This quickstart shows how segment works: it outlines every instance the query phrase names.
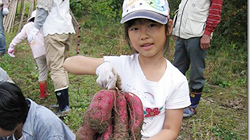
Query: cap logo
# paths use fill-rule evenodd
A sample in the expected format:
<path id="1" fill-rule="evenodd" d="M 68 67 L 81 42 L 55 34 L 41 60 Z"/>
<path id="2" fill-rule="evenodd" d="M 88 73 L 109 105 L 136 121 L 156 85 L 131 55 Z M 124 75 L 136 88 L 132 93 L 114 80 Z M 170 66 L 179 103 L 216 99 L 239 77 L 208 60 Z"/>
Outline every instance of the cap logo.
<path id="1" fill-rule="evenodd" d="M 149 5 L 153 8 L 160 11 L 166 11 L 168 6 L 168 2 L 167 4 L 166 0 L 162 1 L 163 0 L 145 0 L 148 5 Z"/>
<path id="2" fill-rule="evenodd" d="M 137 1 L 138 0 L 128 0 L 128 2 L 126 6 L 126 9 L 128 7 Z"/>

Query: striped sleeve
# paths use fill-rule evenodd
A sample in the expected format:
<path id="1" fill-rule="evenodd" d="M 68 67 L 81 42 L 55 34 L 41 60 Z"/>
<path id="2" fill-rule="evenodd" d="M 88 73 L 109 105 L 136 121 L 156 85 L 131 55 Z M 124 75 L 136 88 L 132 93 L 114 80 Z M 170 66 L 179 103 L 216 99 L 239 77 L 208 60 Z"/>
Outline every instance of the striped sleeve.
<path id="1" fill-rule="evenodd" d="M 204 34 L 206 34 L 210 36 L 212 32 L 214 32 L 215 29 L 220 22 L 221 20 L 221 16 L 222 8 L 223 0 L 211 0 L 211 4 L 209 10 L 209 14 L 206 22 L 206 26 Z"/>

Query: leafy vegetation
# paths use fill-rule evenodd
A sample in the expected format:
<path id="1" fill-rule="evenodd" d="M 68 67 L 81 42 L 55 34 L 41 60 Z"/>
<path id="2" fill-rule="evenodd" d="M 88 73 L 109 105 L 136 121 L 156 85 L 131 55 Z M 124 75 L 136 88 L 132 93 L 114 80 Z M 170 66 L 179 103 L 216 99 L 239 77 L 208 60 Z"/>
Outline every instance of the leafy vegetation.
<path id="1" fill-rule="evenodd" d="M 247 25 L 247 12 L 246 10 L 247 4 L 246 0 L 233 0 L 224 2 L 222 17 L 222 21 L 216 30 L 212 42 L 212 46 L 208 51 L 206 65 L 205 76 L 207 80 L 197 114 L 190 118 L 184 119 L 180 135 L 178 139 L 188 139 L 193 140 L 208 139 L 243 140 L 247 139 L 247 46 L 247 41 L 246 37 Z M 81 55 L 99 57 L 106 55 L 111 55 L 130 54 L 130 51 L 123 38 L 123 27 L 119 23 L 121 11 L 122 0 L 113 0 L 105 1 L 91 0 L 87 1 L 77 0 L 71 0 L 71 7 L 82 28 L 80 32 L 81 33 L 79 50 Z M 23 91 L 25 95 L 38 103 L 48 107 L 56 102 L 56 98 L 54 94 L 54 87 L 49 77 L 49 88 L 50 96 L 44 100 L 39 100 L 38 69 L 32 55 L 28 43 L 25 41 L 16 47 L 16 58 L 11 58 L 7 55 L 0 58 L 0 66 L 7 71 L 10 76 Z M 94 93 L 100 90 L 95 83 L 96 76 L 76 76 L 69 73 L 70 84 L 69 89 L 70 103 L 72 110 L 68 116 L 62 119 L 75 133 L 82 123 L 83 116 Z M 165 56 L 171 61 L 173 60 L 174 46 L 174 41 L 171 37 L 170 48 Z M 76 36 L 74 36 L 70 50 L 70 56 L 76 55 L 75 51 L 76 47 Z M 170 1 L 171 15 L 173 15 L 173 12 L 178 6 L 179 1 Z M 7 43 L 8 45 L 17 32 L 7 33 Z"/>

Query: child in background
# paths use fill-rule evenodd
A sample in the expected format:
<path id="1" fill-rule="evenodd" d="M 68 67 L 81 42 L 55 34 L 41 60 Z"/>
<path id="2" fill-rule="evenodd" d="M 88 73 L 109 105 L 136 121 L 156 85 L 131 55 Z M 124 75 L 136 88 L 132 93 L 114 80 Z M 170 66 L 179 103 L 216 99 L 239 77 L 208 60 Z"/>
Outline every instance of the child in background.
<path id="1" fill-rule="evenodd" d="M 34 59 L 35 59 L 37 64 L 39 68 L 39 79 L 40 95 L 40 99 L 44 99 L 47 95 L 48 97 L 47 88 L 47 82 L 48 72 L 46 60 L 45 49 L 44 42 L 44 38 L 42 33 L 38 32 L 38 33 L 35 38 L 30 44 L 31 49 L 33 54 Z M 11 57 L 15 57 L 14 53 L 15 51 L 15 46 L 23 41 L 23 40 L 27 38 L 28 34 L 34 26 L 34 20 L 36 15 L 36 11 L 33 11 L 30 18 L 28 19 L 27 24 L 25 24 L 20 33 L 19 32 L 11 42 L 8 49 L 8 53 Z"/>
<path id="2" fill-rule="evenodd" d="M 124 23 L 125 31 L 125 37 L 130 47 L 136 52 L 132 55 L 112 56 L 105 56 L 102 58 L 94 58 L 82 56 L 77 56 L 69 57 L 64 63 L 64 68 L 70 73 L 78 75 L 88 74 L 92 75 L 96 74 L 98 76 L 97 81 L 98 85 L 104 88 L 111 89 L 115 88 L 118 75 L 121 77 L 122 87 L 122 91 L 131 92 L 137 95 L 141 100 L 143 104 L 144 116 L 144 121 L 141 133 L 143 140 L 172 140 L 178 137 L 182 122 L 182 118 L 184 108 L 190 105 L 188 82 L 185 76 L 164 57 L 164 51 L 168 46 L 168 38 L 171 33 L 171 29 L 172 25 L 169 21 L 169 9 L 167 0 L 158 0 L 157 2 L 149 0 L 125 0 L 123 4 L 123 10 L 121 23 Z M 82 134 L 77 133 L 77 136 Z"/>

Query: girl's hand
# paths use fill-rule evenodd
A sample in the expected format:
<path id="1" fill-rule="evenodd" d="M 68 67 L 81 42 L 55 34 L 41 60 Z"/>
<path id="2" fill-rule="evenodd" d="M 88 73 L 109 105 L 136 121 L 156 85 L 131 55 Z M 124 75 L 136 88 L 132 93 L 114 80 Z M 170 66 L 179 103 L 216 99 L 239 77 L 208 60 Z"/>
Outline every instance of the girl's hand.
<path id="1" fill-rule="evenodd" d="M 8 49 L 8 52 L 9 56 L 14 57 L 15 57 L 14 52 L 15 52 L 15 48 L 10 45 Z"/>
<path id="2" fill-rule="evenodd" d="M 106 89 L 115 89 L 116 87 L 116 86 L 118 75 L 115 71 L 110 62 L 106 61 L 102 63 L 102 64 L 98 66 L 96 70 L 96 74 L 98 77 L 96 81 L 98 85 L 99 86 Z"/>

